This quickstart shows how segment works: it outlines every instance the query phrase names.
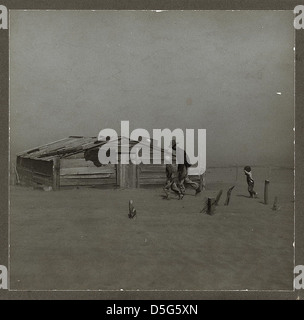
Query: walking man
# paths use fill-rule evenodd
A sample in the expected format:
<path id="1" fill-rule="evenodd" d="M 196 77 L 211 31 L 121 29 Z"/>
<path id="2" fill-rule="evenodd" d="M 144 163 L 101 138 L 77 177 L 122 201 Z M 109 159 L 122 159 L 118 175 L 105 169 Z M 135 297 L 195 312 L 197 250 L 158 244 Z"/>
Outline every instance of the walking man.
<path id="1" fill-rule="evenodd" d="M 173 165 L 169 163 L 170 159 L 172 161 L 170 157 L 168 156 L 167 156 L 165 157 L 168 162 L 166 165 L 166 178 L 167 176 L 166 184 L 163 188 L 166 194 L 166 199 L 169 199 L 169 191 L 170 189 L 175 192 L 176 196 L 177 194 L 179 198 L 177 199 L 181 200 L 183 198 L 184 194 L 181 190 L 177 185 L 179 184 L 178 176 L 176 176 L 176 168 L 175 171 Z"/>
<path id="2" fill-rule="evenodd" d="M 177 171 L 178 175 L 178 186 L 181 190 L 184 195 L 185 193 L 185 184 L 189 184 L 196 191 L 195 194 L 196 195 L 201 192 L 201 189 L 199 184 L 191 180 L 188 175 L 188 168 L 192 166 L 188 158 L 186 151 L 179 148 L 177 146 L 176 140 L 173 139 L 171 143 L 172 150 L 176 151 L 176 155 L 179 160 L 179 161 L 177 161 L 182 163 L 178 163 Z M 179 159 L 183 153 L 183 162 L 182 159 Z"/>

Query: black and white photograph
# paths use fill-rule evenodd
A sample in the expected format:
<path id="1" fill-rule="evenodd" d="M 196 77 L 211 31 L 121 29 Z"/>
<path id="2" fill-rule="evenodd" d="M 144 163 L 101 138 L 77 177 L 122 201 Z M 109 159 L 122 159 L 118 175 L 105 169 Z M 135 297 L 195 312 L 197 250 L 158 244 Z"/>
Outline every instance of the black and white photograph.
<path id="1" fill-rule="evenodd" d="M 9 11 L 9 238 L 9 291 L 18 291 L 183 292 L 294 292 L 295 242 L 295 70 L 296 52 L 294 12 L 290 10 L 20 10 Z"/>

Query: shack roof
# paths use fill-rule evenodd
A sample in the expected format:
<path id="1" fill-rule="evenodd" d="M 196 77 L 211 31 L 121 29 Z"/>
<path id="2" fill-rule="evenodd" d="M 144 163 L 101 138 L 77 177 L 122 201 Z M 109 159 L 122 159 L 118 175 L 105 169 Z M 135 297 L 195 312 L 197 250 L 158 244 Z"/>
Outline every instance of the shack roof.
<path id="1" fill-rule="evenodd" d="M 55 157 L 65 158 L 75 154 L 81 153 L 86 151 L 86 150 L 98 148 L 108 142 L 106 141 L 100 141 L 95 137 L 69 136 L 68 138 L 64 138 L 60 140 L 56 141 L 37 147 L 19 153 L 16 155 L 23 158 L 36 159 L 50 161 Z M 123 145 L 124 143 L 128 142 L 129 146 L 132 147 L 140 142 L 123 137 L 119 136 L 117 140 L 119 145 Z M 164 151 L 164 149 L 157 146 L 153 142 L 152 138 L 151 140 L 144 140 L 140 143 L 148 144 L 152 148 Z M 111 140 L 111 142 L 115 142 L 115 140 Z"/>

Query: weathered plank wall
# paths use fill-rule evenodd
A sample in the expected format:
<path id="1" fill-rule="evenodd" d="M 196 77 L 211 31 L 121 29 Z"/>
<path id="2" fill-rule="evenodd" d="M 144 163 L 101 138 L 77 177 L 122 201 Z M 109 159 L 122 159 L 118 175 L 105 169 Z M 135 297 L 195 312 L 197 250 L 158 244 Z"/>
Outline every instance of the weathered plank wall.
<path id="1" fill-rule="evenodd" d="M 29 185 L 33 185 L 37 184 L 46 186 L 50 186 L 55 190 L 62 188 L 84 186 L 92 186 L 110 188 L 116 187 L 127 188 L 134 188 L 160 186 L 164 185 L 166 181 L 165 164 L 144 164 L 136 165 L 132 164 L 126 165 L 104 165 L 100 167 L 96 167 L 92 161 L 85 161 L 82 152 L 65 158 L 54 157 L 48 161 L 32 159 L 20 157 L 17 158 L 17 171 L 22 184 Z M 192 181 L 200 182 L 200 176 L 191 176 Z"/>
<path id="2" fill-rule="evenodd" d="M 122 188 L 138 188 L 139 186 L 138 171 L 138 166 L 130 163 L 131 164 L 118 164 L 117 167 L 117 184 Z"/>
<path id="3" fill-rule="evenodd" d="M 39 185 L 49 186 L 53 186 L 53 161 L 49 161 L 39 160 L 19 157 L 18 155 L 16 165 L 16 170 L 18 174 L 20 181 L 22 185 L 34 186 Z"/>
<path id="4" fill-rule="evenodd" d="M 78 156 L 74 156 L 70 158 L 64 158 L 60 160 L 60 187 L 94 186 L 107 187 L 117 187 L 116 165 L 105 165 L 100 167 L 96 167 L 91 161 L 85 161 L 85 159 Z"/>
<path id="5" fill-rule="evenodd" d="M 166 165 L 162 164 L 141 164 L 139 167 L 139 186 L 142 187 L 159 186 L 164 185 L 166 182 Z M 196 175 L 194 176 L 189 176 L 191 180 L 200 183 L 200 176 Z"/>
<path id="6" fill-rule="evenodd" d="M 166 166 L 162 164 L 144 164 L 139 166 L 139 185 L 140 187 L 144 187 L 156 185 L 164 185 L 166 181 L 166 172 L 165 170 Z"/>

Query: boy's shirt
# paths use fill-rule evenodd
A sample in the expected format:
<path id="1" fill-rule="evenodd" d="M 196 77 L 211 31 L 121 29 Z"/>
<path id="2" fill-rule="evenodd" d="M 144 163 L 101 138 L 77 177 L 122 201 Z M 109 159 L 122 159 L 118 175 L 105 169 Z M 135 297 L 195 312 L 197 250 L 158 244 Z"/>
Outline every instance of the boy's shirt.
<path id="1" fill-rule="evenodd" d="M 246 172 L 248 171 L 244 170 L 246 175 L 248 185 L 249 184 L 255 183 L 254 182 L 254 181 L 252 177 L 252 173 L 250 172 Z"/>

